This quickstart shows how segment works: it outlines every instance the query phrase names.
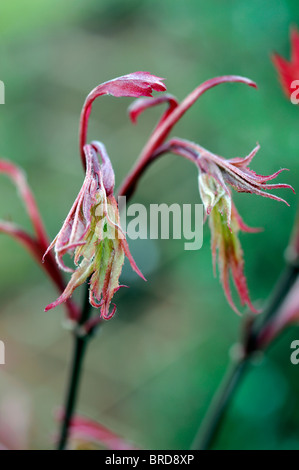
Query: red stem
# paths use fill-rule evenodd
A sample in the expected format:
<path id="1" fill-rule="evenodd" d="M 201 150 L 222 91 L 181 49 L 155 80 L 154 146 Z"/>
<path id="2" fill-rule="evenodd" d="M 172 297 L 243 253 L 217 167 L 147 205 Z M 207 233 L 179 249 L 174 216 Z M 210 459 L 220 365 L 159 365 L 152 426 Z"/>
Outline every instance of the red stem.
<path id="1" fill-rule="evenodd" d="M 88 128 L 88 124 L 89 118 L 91 111 L 93 102 L 100 96 L 107 94 L 105 91 L 99 91 L 97 87 L 89 93 L 86 99 L 82 108 L 80 119 L 79 128 L 79 145 L 82 164 L 85 171 L 86 168 L 85 156 L 84 149 L 85 144 L 86 146 Z"/>
<path id="2" fill-rule="evenodd" d="M 142 151 L 140 156 L 136 164 L 119 189 L 119 196 L 131 195 L 135 188 L 138 180 L 148 165 L 152 156 L 155 151 L 165 140 L 174 126 L 185 113 L 196 101 L 196 100 L 208 90 L 220 84 L 230 82 L 240 82 L 256 88 L 256 84 L 252 81 L 246 78 L 238 76 L 222 76 L 207 81 L 200 85 L 185 98 L 173 111 L 167 118 L 156 127 Z"/>
<path id="3" fill-rule="evenodd" d="M 55 261 L 54 256 L 50 252 L 43 264 L 42 259 L 45 250 L 44 242 L 47 248 L 47 237 L 43 242 L 40 240 L 35 238 L 16 225 L 9 222 L 0 221 L 0 231 L 11 236 L 28 250 L 28 251 L 50 278 L 57 287 L 59 292 L 63 292 L 66 285 L 62 275 Z M 68 312 L 68 318 L 75 321 L 79 316 L 79 309 L 70 299 L 66 303 L 66 308 Z"/>

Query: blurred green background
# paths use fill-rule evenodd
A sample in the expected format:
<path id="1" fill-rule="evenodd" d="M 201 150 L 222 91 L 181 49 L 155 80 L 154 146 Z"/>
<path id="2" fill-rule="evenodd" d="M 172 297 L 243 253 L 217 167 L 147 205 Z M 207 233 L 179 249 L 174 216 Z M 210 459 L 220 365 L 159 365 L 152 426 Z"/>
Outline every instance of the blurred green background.
<path id="1" fill-rule="evenodd" d="M 202 81 L 217 75 L 230 74 L 244 75 L 258 82 L 259 92 L 241 85 L 223 85 L 207 93 L 187 114 L 175 130 L 175 135 L 196 141 L 205 147 L 228 158 L 247 155 L 258 141 L 262 147 L 251 167 L 259 173 L 270 174 L 282 166 L 291 169 L 279 178 L 297 188 L 299 170 L 298 107 L 291 105 L 282 93 L 269 55 L 275 50 L 288 58 L 290 25 L 299 23 L 298 0 L 210 0 L 84 0 L 2 1 L 0 7 L 0 78 L 6 84 L 6 104 L 0 107 L 0 154 L 25 168 L 51 238 L 57 233 L 81 185 L 83 176 L 78 154 L 77 135 L 79 115 L 86 94 L 99 83 L 136 70 L 147 70 L 166 79 L 168 91 L 181 99 Z M 228 307 L 218 279 L 213 278 L 208 230 L 205 226 L 203 248 L 197 252 L 183 251 L 183 241 L 139 241 L 129 244 L 137 262 L 149 280 L 146 284 L 125 267 L 121 281 L 131 287 L 117 294 L 118 313 L 94 340 L 88 352 L 78 411 L 99 421 L 142 447 L 154 449 L 187 449 L 226 367 L 229 349 L 238 337 L 241 319 Z M 62 308 L 43 314 L 44 306 L 56 298 L 56 291 L 24 250 L 8 237 L 1 235 L 0 304 L 0 337 L 6 344 L 6 365 L 0 368 L 0 413 L 9 396 L 13 401 L 13 411 L 22 397 L 31 424 L 27 444 L 32 448 L 51 448 L 56 428 L 52 411 L 62 403 L 71 351 L 71 336 L 62 326 L 64 313 Z M 236 395 L 214 447 L 218 449 L 299 449 L 299 368 L 290 364 L 290 342 L 299 337 L 299 329 L 293 328 L 283 335 L 259 363 L 252 366 Z M 281 190 L 278 194 L 290 201 L 291 207 L 257 196 L 234 194 L 234 201 L 247 224 L 265 227 L 262 233 L 240 235 L 246 259 L 245 268 L 252 299 L 263 306 L 283 266 L 283 255 L 296 212 L 296 197 L 289 191 Z M 132 100 L 104 97 L 94 104 L 89 137 L 104 141 L 113 163 L 118 185 L 133 164 L 162 109 L 151 109 L 139 119 L 138 128 L 131 125 L 126 110 Z M 167 156 L 153 166 L 142 180 L 133 201 L 144 203 L 199 203 L 196 169 L 178 157 Z M 2 175 L 0 189 L 0 218 L 17 221 L 30 230 L 28 219 L 11 183 Z"/>

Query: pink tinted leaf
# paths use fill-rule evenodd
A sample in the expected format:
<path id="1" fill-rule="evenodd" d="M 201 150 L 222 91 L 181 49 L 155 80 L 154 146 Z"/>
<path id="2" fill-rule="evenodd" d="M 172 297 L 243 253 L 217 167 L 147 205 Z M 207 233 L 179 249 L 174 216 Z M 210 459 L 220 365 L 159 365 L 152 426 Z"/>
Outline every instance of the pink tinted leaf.
<path id="1" fill-rule="evenodd" d="M 137 265 L 129 249 L 128 243 L 127 243 L 126 239 L 122 239 L 121 242 L 125 255 L 129 260 L 131 266 L 134 271 L 145 281 L 146 281 L 146 278 L 145 278 L 140 270 Z"/>
<path id="2" fill-rule="evenodd" d="M 250 310 L 254 313 L 260 313 L 260 311 L 255 308 L 250 300 L 246 277 L 244 273 L 244 261 L 237 258 L 236 259 L 232 259 L 231 264 L 231 269 L 233 280 L 239 296 L 242 306 L 247 305 Z M 241 251 L 241 255 L 243 258 L 243 251 Z"/>
<path id="3" fill-rule="evenodd" d="M 59 268 L 70 273 L 74 270 L 66 266 L 63 260 L 64 255 L 79 246 L 86 244 L 83 240 L 90 226 L 91 216 L 90 210 L 95 201 L 97 175 L 100 173 L 100 169 L 95 149 L 91 146 L 84 146 L 84 154 L 86 158 L 86 173 L 84 181 L 78 195 L 75 200 L 59 232 L 45 252 L 43 259 L 44 260 L 52 248 L 55 247 L 56 260 Z"/>
<path id="4" fill-rule="evenodd" d="M 221 281 L 223 289 L 229 304 L 236 313 L 240 314 L 232 298 L 229 278 L 230 272 L 242 306 L 247 305 L 253 313 L 259 313 L 255 308 L 250 300 L 247 282 L 244 272 L 244 264 L 243 251 L 238 237 L 238 233 L 240 229 L 236 215 L 236 211 L 232 211 L 231 224 L 231 228 L 229 228 L 225 219 L 226 217 L 222 215 L 223 210 L 217 206 L 215 206 L 209 218 L 209 223 L 211 230 L 211 242 L 214 271 L 217 262 Z"/>
<path id="5" fill-rule="evenodd" d="M 273 54 L 272 59 L 274 65 L 278 73 L 279 80 L 283 89 L 288 99 L 294 91 L 292 84 L 294 81 L 299 79 L 299 31 L 295 28 L 291 30 L 291 36 L 290 34 L 292 52 L 291 53 L 291 61 L 289 62 L 279 55 L 277 54 Z"/>
<path id="6" fill-rule="evenodd" d="M 147 96 L 151 96 L 153 90 L 158 91 L 156 92 L 166 91 L 166 87 L 163 82 L 163 78 L 155 76 L 148 72 L 139 71 L 137 72 L 122 76 L 103 83 L 96 87 L 92 93 L 96 94 L 100 92 L 102 94 L 108 94 L 117 97 L 130 97 Z"/>
<path id="7" fill-rule="evenodd" d="M 86 280 L 92 273 L 92 266 L 86 261 L 82 262 L 75 272 L 73 274 L 69 282 L 60 296 L 55 301 L 50 304 L 46 306 L 45 311 L 46 312 L 50 310 L 67 301 L 72 295 L 75 289 L 79 286 L 83 284 Z"/>
<path id="8" fill-rule="evenodd" d="M 160 123 L 164 121 L 178 105 L 178 102 L 174 96 L 170 94 L 164 94 L 163 96 L 159 96 L 154 98 L 141 98 L 133 102 L 128 109 L 130 118 L 134 125 L 135 123 L 136 125 L 138 116 L 142 113 L 148 108 L 156 106 L 160 104 L 166 103 L 168 104 L 168 108 L 161 119 Z"/>
<path id="9" fill-rule="evenodd" d="M 267 192 L 268 190 L 284 188 L 290 189 L 295 192 L 291 185 L 278 183 L 276 184 L 266 184 L 266 181 L 271 180 L 281 173 L 282 169 L 273 174 L 268 176 L 258 175 L 247 167 L 248 164 L 256 153 L 259 147 L 256 147 L 251 154 L 243 160 L 243 165 L 240 158 L 234 159 L 226 159 L 212 153 L 201 146 L 185 139 L 174 138 L 158 148 L 154 154 L 155 157 L 167 152 L 171 152 L 182 156 L 192 161 L 202 170 L 201 166 L 203 165 L 204 161 L 212 162 L 221 169 L 225 182 L 230 184 L 237 192 L 243 192 L 252 193 L 278 201 L 284 202 L 288 206 L 290 205 L 283 199 Z"/>
<path id="10" fill-rule="evenodd" d="M 161 92 L 166 90 L 166 86 L 162 83 L 162 78 L 153 75 L 148 72 L 142 72 L 140 71 L 105 82 L 96 87 L 87 97 L 82 109 L 80 121 L 80 151 L 83 164 L 85 169 L 85 157 L 83 148 L 86 143 L 88 127 L 88 122 L 93 103 L 96 98 L 103 95 L 111 95 L 117 97 L 131 97 L 152 96 L 153 91 Z"/>
<path id="11" fill-rule="evenodd" d="M 102 161 L 101 169 L 102 173 L 103 183 L 106 191 L 107 197 L 113 194 L 115 183 L 115 176 L 113 168 L 105 146 L 103 143 L 94 140 L 91 144 L 92 146 L 100 156 Z"/>
<path id="12" fill-rule="evenodd" d="M 292 83 L 294 79 L 293 73 L 294 75 L 294 73 L 293 69 L 288 62 L 277 54 L 272 55 L 272 61 L 278 73 L 279 80 L 283 90 L 288 98 L 289 98 L 293 90 L 291 88 Z"/>
<path id="13" fill-rule="evenodd" d="M 228 161 L 233 164 L 237 167 L 246 168 L 251 162 L 254 157 L 260 149 L 260 145 L 258 143 L 255 148 L 251 151 L 249 155 L 243 158 L 242 157 L 238 157 L 230 159 Z"/>
<path id="14" fill-rule="evenodd" d="M 199 145 L 189 141 L 181 139 L 175 139 L 176 143 L 182 145 L 180 146 L 196 151 L 201 156 L 212 161 L 222 169 L 225 181 L 232 185 L 236 191 L 252 193 L 283 202 L 289 206 L 289 204 L 283 199 L 272 194 L 266 192 L 267 190 L 283 188 L 291 189 L 294 193 L 294 189 L 291 185 L 285 184 L 265 184 L 265 182 L 274 178 L 283 170 L 280 170 L 274 174 L 268 176 L 258 175 L 253 171 L 240 165 L 240 159 L 237 160 L 237 164 L 236 166 L 232 160 L 228 160 L 212 153 Z M 256 147 L 250 156 L 255 155 L 258 148 Z M 245 157 L 245 162 L 246 160 L 248 157 Z"/>
<path id="15" fill-rule="evenodd" d="M 115 305 L 110 313 L 110 305 L 113 297 L 119 287 L 119 278 L 121 274 L 125 256 L 129 258 L 132 268 L 143 278 L 131 255 L 123 232 L 120 226 L 119 209 L 116 201 L 113 195 L 114 175 L 112 167 L 104 145 L 99 142 L 94 142 L 90 145 L 83 146 L 86 157 L 86 175 L 80 191 L 60 231 L 48 249 L 46 254 L 54 247 L 58 266 L 66 269 L 62 257 L 67 253 L 74 255 L 74 263 L 77 267 L 73 272 L 72 276 L 67 286 L 56 300 L 47 306 L 45 310 L 48 311 L 63 303 L 71 297 L 75 289 L 89 279 L 90 302 L 93 307 L 101 309 L 101 317 L 105 320 L 110 319 L 116 311 Z M 100 166 L 97 154 L 103 159 Z M 89 201 L 85 208 L 85 200 Z"/>

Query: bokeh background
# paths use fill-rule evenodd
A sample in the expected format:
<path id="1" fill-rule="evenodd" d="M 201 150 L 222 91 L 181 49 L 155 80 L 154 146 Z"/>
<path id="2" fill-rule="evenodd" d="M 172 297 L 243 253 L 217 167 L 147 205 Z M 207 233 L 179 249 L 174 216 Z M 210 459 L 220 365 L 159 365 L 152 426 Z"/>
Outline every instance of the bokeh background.
<path id="1" fill-rule="evenodd" d="M 259 173 L 270 174 L 282 166 L 291 169 L 279 178 L 298 189 L 299 153 L 298 131 L 299 111 L 283 95 L 269 55 L 274 51 L 289 56 L 289 25 L 299 24 L 298 0 L 210 0 L 71 0 L 13 0 L 2 0 L 0 7 L 0 78 L 6 84 L 6 104 L 0 107 L 0 154 L 25 168 L 51 238 L 55 236 L 81 185 L 83 176 L 77 148 L 77 134 L 79 115 L 85 95 L 98 83 L 138 70 L 147 70 L 166 79 L 168 90 L 180 99 L 201 82 L 216 75 L 235 74 L 248 76 L 259 84 L 259 92 L 241 85 L 223 85 L 207 93 L 187 114 L 175 130 L 175 135 L 195 140 L 205 147 L 226 157 L 245 156 L 259 141 L 261 149 L 251 167 Z M 212 276 L 209 229 L 205 226 L 203 248 L 197 252 L 184 251 L 182 240 L 130 242 L 131 250 L 148 280 L 146 284 L 125 267 L 121 281 L 131 287 L 118 292 L 118 313 L 93 341 L 88 354 L 78 409 L 80 413 L 95 419 L 142 447 L 154 449 L 187 449 L 227 365 L 229 350 L 238 338 L 241 320 L 228 306 L 218 280 Z M 6 343 L 6 365 L 0 367 L 0 416 L 4 432 L 18 428 L 18 446 L 39 449 L 52 448 L 56 427 L 53 411 L 62 404 L 72 346 L 70 333 L 63 328 L 64 311 L 60 308 L 45 314 L 44 306 L 56 298 L 56 291 L 26 252 L 11 239 L 0 235 L 0 339 Z M 259 361 L 252 365 L 236 394 L 214 447 L 218 449 L 299 449 L 299 368 L 290 363 L 290 342 L 299 337 L 299 330 L 294 328 L 287 331 Z M 295 215 L 297 201 L 290 191 L 281 190 L 279 195 L 288 199 L 292 207 L 256 196 L 235 194 L 234 200 L 248 225 L 265 227 L 262 233 L 241 235 L 251 296 L 261 307 L 269 295 L 283 267 L 283 256 Z M 141 116 L 138 127 L 131 126 L 126 110 L 132 100 L 103 97 L 94 106 L 89 136 L 104 141 L 113 163 L 118 185 L 133 164 L 161 111 L 156 108 Z M 196 169 L 178 157 L 167 156 L 153 166 L 142 180 L 133 201 L 144 203 L 199 203 Z M 0 187 L 0 218 L 16 221 L 31 230 L 27 217 L 11 183 L 2 175 Z"/>

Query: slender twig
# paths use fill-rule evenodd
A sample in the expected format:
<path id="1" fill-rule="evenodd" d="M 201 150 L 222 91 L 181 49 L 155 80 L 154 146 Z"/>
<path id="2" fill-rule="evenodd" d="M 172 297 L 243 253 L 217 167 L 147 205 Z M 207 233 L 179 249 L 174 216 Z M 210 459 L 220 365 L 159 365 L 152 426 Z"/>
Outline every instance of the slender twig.
<path id="1" fill-rule="evenodd" d="M 239 360 L 241 361 L 235 361 L 230 365 L 226 374 L 219 388 L 215 394 L 208 411 L 192 444 L 192 450 L 207 450 L 212 444 L 216 437 L 225 413 L 238 383 L 246 368 L 247 361 Z"/>
<path id="2" fill-rule="evenodd" d="M 247 357 L 253 352 L 255 352 L 260 346 L 259 341 L 261 333 L 264 331 L 275 316 L 279 308 L 283 302 L 291 288 L 292 288 L 299 274 L 299 266 L 296 262 L 291 264 L 287 264 L 272 292 L 266 308 L 263 314 L 257 317 L 250 330 L 245 343 L 245 353 Z"/>
<path id="3" fill-rule="evenodd" d="M 151 158 L 155 151 L 166 139 L 175 125 L 189 109 L 205 92 L 214 87 L 224 83 L 233 82 L 239 82 L 244 83 L 252 87 L 256 88 L 256 84 L 250 80 L 239 76 L 221 76 L 207 81 L 203 83 L 194 90 L 170 113 L 166 119 L 162 118 L 162 120 L 155 128 L 146 144 L 141 152 L 140 156 L 133 168 L 122 183 L 119 190 L 119 196 L 130 196 L 136 187 L 137 183 L 150 162 Z"/>
<path id="4" fill-rule="evenodd" d="M 89 319 L 91 308 L 89 301 L 89 294 L 88 285 L 87 285 L 81 317 L 75 332 L 74 339 L 74 350 L 69 383 L 66 396 L 66 399 L 60 436 L 58 443 L 58 450 L 64 450 L 66 447 L 69 435 L 69 429 L 75 408 L 78 395 L 81 377 L 83 362 L 86 350 L 90 337 L 90 335 L 82 332 L 82 325 Z"/>
<path id="5" fill-rule="evenodd" d="M 227 373 L 213 399 L 207 413 L 204 418 L 197 433 L 192 445 L 192 450 L 206 450 L 211 447 L 216 438 L 225 414 L 238 385 L 243 377 L 252 356 L 260 347 L 258 339 L 261 333 L 273 318 L 276 314 L 283 301 L 294 284 L 299 274 L 299 268 L 298 264 L 288 264 L 286 267 L 272 293 L 267 307 L 264 312 L 251 326 L 250 332 L 245 340 L 243 355 L 239 360 L 235 359 L 229 367 Z"/>

